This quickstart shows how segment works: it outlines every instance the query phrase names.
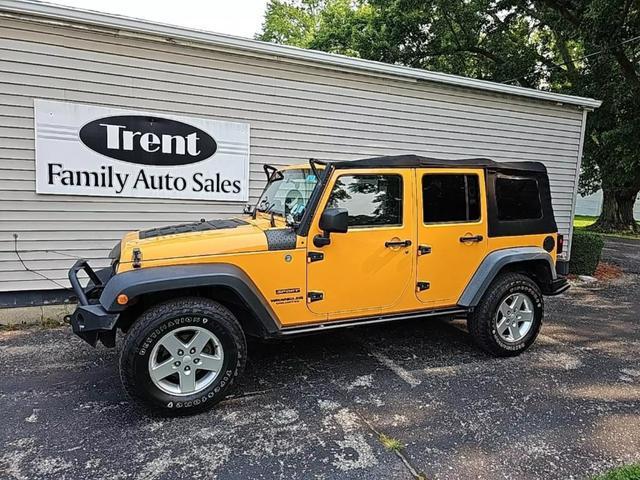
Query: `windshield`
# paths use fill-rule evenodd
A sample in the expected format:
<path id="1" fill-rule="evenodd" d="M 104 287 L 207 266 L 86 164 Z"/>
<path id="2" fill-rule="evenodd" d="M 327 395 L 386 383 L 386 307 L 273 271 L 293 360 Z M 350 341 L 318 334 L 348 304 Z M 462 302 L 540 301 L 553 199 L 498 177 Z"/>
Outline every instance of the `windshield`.
<path id="1" fill-rule="evenodd" d="M 257 212 L 270 213 L 282 216 L 286 218 L 290 215 L 292 221 L 296 223 L 300 221 L 304 212 L 309 199 L 316 184 L 317 180 L 311 169 L 290 169 L 276 172 L 272 175 L 271 179 L 267 185 L 256 206 Z"/>

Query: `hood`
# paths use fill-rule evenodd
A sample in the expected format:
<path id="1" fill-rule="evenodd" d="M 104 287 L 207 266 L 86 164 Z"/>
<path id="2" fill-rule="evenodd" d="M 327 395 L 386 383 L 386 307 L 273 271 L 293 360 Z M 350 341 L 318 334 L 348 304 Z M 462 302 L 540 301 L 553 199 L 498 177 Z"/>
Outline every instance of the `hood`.
<path id="1" fill-rule="evenodd" d="M 214 230 L 222 230 L 236 228 L 240 226 L 249 225 L 249 222 L 241 219 L 211 220 L 207 221 L 203 219 L 199 222 L 168 226 L 138 231 L 138 237 L 141 241 L 149 238 L 160 237 L 179 234 L 198 232 L 202 232 Z"/>
<path id="2" fill-rule="evenodd" d="M 120 271 L 131 269 L 135 250 L 140 252 L 135 254 L 140 257 L 142 267 L 171 264 L 190 263 L 204 256 L 265 251 L 269 248 L 267 231 L 272 228 L 268 220 L 262 219 L 253 219 L 248 217 L 217 220 L 203 220 L 199 222 L 167 226 L 145 230 L 130 232 L 124 236 L 121 244 Z"/>

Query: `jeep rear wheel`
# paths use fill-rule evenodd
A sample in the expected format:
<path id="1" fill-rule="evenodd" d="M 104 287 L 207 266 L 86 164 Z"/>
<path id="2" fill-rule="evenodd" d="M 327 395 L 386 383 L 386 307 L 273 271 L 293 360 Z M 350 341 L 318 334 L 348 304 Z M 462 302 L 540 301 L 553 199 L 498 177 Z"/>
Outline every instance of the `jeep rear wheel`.
<path id="1" fill-rule="evenodd" d="M 205 410 L 215 405 L 226 395 L 244 368 L 246 357 L 246 342 L 242 329 L 233 314 L 225 307 L 217 302 L 204 298 L 190 297 L 171 300 L 151 307 L 135 322 L 127 334 L 120 356 L 120 374 L 125 390 L 134 398 L 167 415 L 191 414 Z"/>
<path id="2" fill-rule="evenodd" d="M 530 347 L 534 342 L 541 328 L 543 316 L 543 296 L 537 284 L 528 276 L 518 273 L 503 273 L 496 278 L 480 301 L 478 305 L 468 317 L 468 329 L 474 340 L 482 349 L 493 355 L 502 357 L 518 355 Z"/>

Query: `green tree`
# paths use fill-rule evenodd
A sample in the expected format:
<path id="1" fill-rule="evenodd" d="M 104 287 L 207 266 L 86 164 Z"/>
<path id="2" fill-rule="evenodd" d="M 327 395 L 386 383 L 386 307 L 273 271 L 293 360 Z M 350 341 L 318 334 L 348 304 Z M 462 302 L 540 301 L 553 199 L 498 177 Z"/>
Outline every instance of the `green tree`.
<path id="1" fill-rule="evenodd" d="M 323 6 L 322 0 L 301 0 L 296 2 L 284 0 L 270 0 L 267 6 L 262 31 L 257 38 L 264 41 L 295 46 L 308 49 L 318 29 L 318 18 Z"/>
<path id="2" fill-rule="evenodd" d="M 586 135 L 581 191 L 587 193 L 602 188 L 604 193 L 603 211 L 594 228 L 604 230 L 639 229 L 633 218 L 633 204 L 640 189 L 640 29 L 640 0 L 467 0 L 461 3 L 445 0 L 270 0 L 260 39 L 381 61 L 502 82 L 512 82 L 526 87 L 551 89 L 557 92 L 596 97 L 604 100 L 603 106 L 590 115 Z"/>
<path id="3" fill-rule="evenodd" d="M 307 0 L 271 0 L 267 8 L 262 32 L 257 39 L 287 44 L 385 62 L 495 80 L 506 80 L 530 71 L 537 61 L 548 61 L 537 50 L 537 44 L 530 39 L 534 33 L 534 28 L 518 15 L 503 16 L 492 0 L 473 0 L 462 2 L 443 0 L 422 1 L 414 0 L 331 0 L 311 2 Z M 519 81 L 533 87 L 538 79 L 534 74 Z M 304 42 L 281 41 L 283 37 L 304 38 Z M 306 22 L 300 22 L 298 18 L 306 18 Z M 288 9 L 281 8 L 284 3 Z"/>
<path id="4" fill-rule="evenodd" d="M 640 190 L 640 4 L 637 0 L 598 0 L 566 2 L 547 0 L 536 2 L 554 31 L 559 35 L 582 43 L 586 58 L 581 63 L 569 58 L 578 74 L 563 88 L 567 92 L 596 97 L 603 100 L 603 105 L 589 116 L 581 181 L 581 191 L 588 194 L 602 187 L 604 200 L 602 213 L 592 228 L 601 231 L 621 230 L 640 231 L 633 217 L 633 206 Z"/>

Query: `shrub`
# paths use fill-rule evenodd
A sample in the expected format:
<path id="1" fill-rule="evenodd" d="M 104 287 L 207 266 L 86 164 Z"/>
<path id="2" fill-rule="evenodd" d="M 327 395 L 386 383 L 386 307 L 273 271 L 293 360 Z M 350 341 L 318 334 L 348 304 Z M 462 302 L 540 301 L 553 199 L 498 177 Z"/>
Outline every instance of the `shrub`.
<path id="1" fill-rule="evenodd" d="M 569 269 L 570 273 L 578 275 L 593 275 L 599 262 L 604 244 L 602 237 L 595 233 L 578 230 L 574 230 L 571 245 L 571 252 Z"/>

